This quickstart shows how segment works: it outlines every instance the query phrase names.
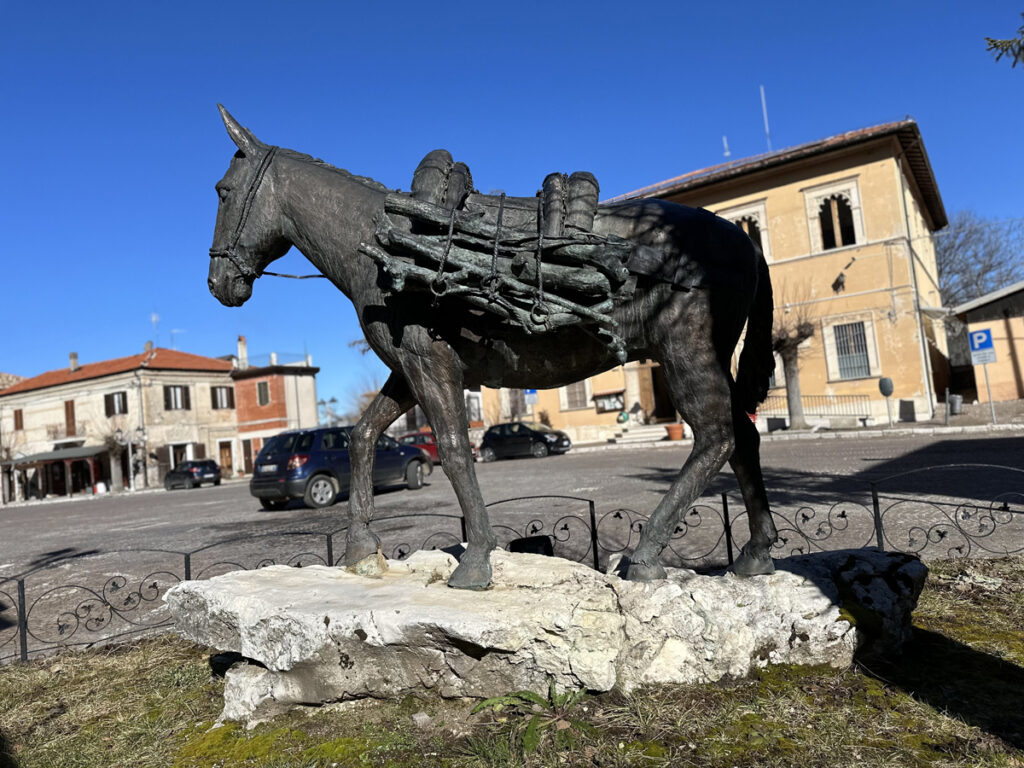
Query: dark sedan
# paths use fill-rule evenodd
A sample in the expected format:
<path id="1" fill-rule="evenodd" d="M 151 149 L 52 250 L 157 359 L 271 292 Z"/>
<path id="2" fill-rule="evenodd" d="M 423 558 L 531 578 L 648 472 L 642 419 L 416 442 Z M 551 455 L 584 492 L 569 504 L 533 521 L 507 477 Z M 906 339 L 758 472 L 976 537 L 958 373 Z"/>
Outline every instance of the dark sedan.
<path id="1" fill-rule="evenodd" d="M 212 460 L 192 460 L 180 463 L 165 475 L 164 484 L 166 490 L 170 490 L 174 487 L 179 486 L 188 489 L 207 483 L 214 485 L 221 485 L 221 468 Z"/>
<path id="2" fill-rule="evenodd" d="M 572 448 L 571 440 L 564 432 L 556 430 L 544 424 L 532 422 L 515 422 L 491 426 L 484 435 L 479 451 L 480 459 L 486 463 L 500 458 L 522 456 L 544 457 L 550 454 L 564 454 Z"/>

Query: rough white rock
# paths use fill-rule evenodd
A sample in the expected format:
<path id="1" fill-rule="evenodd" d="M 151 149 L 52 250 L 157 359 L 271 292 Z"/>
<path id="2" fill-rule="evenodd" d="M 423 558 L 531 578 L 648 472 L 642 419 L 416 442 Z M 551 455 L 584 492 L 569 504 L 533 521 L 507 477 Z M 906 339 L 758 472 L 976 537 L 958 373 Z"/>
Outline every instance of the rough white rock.
<path id="1" fill-rule="evenodd" d="M 487 697 L 525 688 L 544 691 L 552 680 L 559 689 L 630 690 L 649 683 L 686 683 L 741 676 L 769 663 L 850 665 L 855 648 L 869 638 L 840 616 L 840 605 L 876 634 L 880 649 L 892 650 L 902 643 L 927 570 L 917 560 L 903 555 L 864 550 L 825 553 L 779 561 L 776 574 L 743 580 L 732 575 L 703 576 L 689 570 L 669 569 L 668 579 L 646 584 L 625 581 L 564 559 L 494 551 L 492 588 L 483 592 L 451 590 L 445 584 L 457 561 L 445 552 L 418 552 L 371 578 L 338 568 L 274 566 L 178 584 L 165 595 L 180 634 L 195 642 L 238 653 L 262 665 L 235 665 L 226 676 L 224 718 L 252 723 L 272 716 L 287 706 L 370 697 L 395 697 L 431 691 L 447 697 Z"/>

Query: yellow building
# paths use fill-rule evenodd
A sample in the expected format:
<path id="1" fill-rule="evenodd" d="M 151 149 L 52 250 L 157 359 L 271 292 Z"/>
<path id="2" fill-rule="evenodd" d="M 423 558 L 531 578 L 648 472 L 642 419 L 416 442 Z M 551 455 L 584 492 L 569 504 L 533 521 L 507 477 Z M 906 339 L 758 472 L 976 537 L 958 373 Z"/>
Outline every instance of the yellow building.
<path id="1" fill-rule="evenodd" d="M 907 120 L 873 127 L 681 175 L 617 197 L 610 201 L 650 197 L 705 208 L 740 225 L 762 248 L 770 265 L 779 323 L 798 315 L 810 320 L 815 331 L 800 350 L 800 382 L 807 421 L 832 427 L 879 423 L 887 419 L 887 404 L 879 389 L 879 377 L 893 380 L 893 414 L 903 421 L 932 418 L 937 394 L 947 386 L 948 362 L 932 233 L 948 224 L 945 211 L 917 123 Z M 547 391 L 483 390 L 483 420 L 487 425 L 514 418 L 548 420 L 555 428 L 566 429 L 578 441 L 610 438 L 623 409 L 640 422 L 670 420 L 675 417 L 656 364 L 636 360 L 575 385 Z M 760 410 L 760 425 L 782 426 L 786 419 L 785 384 L 779 364 L 770 396 Z"/>
<path id="2" fill-rule="evenodd" d="M 972 355 L 990 362 L 973 365 L 979 402 L 988 402 L 990 392 L 992 402 L 1024 399 L 1024 282 L 1019 282 L 958 306 L 951 311 L 967 326 L 967 338 L 976 340 L 971 345 Z"/>

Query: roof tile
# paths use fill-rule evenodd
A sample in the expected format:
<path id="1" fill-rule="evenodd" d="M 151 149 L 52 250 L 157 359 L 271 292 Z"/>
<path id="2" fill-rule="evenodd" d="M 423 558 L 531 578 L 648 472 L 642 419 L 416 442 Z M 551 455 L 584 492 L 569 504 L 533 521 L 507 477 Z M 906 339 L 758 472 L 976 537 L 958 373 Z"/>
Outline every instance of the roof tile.
<path id="1" fill-rule="evenodd" d="M 82 381 L 144 368 L 152 370 L 180 370 L 222 372 L 230 372 L 233 367 L 231 362 L 164 348 L 155 348 L 150 351 L 131 356 L 85 364 L 73 371 L 66 367 L 44 373 L 34 377 L 25 379 L 5 389 L 0 390 L 0 397 Z"/>

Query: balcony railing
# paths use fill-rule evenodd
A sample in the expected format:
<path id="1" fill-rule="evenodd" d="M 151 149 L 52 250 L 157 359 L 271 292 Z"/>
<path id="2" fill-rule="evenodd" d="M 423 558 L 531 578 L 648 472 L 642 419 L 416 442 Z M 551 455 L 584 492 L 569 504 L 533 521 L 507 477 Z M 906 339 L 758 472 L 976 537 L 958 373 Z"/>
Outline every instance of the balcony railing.
<path id="1" fill-rule="evenodd" d="M 57 440 L 78 437 L 84 437 L 86 434 L 86 422 L 83 421 L 74 423 L 70 432 L 67 424 L 51 424 L 46 426 L 47 439 Z"/>

